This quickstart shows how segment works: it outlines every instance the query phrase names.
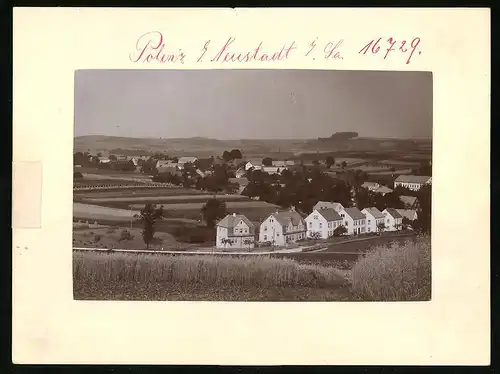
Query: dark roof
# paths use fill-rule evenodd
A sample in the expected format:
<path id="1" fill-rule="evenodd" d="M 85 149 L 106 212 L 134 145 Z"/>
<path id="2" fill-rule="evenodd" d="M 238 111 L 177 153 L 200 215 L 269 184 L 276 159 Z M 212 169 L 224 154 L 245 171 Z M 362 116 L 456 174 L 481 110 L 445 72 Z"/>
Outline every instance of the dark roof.
<path id="1" fill-rule="evenodd" d="M 357 208 L 353 207 L 349 208 L 344 208 L 345 212 L 353 219 L 356 220 L 360 219 L 364 219 L 366 218 L 364 214 Z"/>
<path id="2" fill-rule="evenodd" d="M 412 206 L 414 205 L 417 199 L 417 197 L 413 196 L 408 196 L 402 195 L 399 197 L 401 201 L 405 204 Z"/>
<path id="3" fill-rule="evenodd" d="M 330 222 L 331 221 L 342 220 L 342 218 L 334 209 L 330 208 L 324 208 L 326 209 L 322 209 L 318 210 L 318 213 L 322 215 L 326 220 Z"/>
<path id="4" fill-rule="evenodd" d="M 393 218 L 403 218 L 403 217 L 396 209 L 392 208 L 387 208 L 385 211 L 389 213 Z"/>
<path id="5" fill-rule="evenodd" d="M 233 231 L 235 226 L 241 221 L 245 222 L 248 225 L 250 234 L 254 234 L 255 230 L 255 227 L 251 221 L 243 215 L 233 214 L 228 214 L 228 215 L 218 222 L 217 225 L 223 227 L 228 228 L 228 235 L 233 235 L 234 233 Z"/>
<path id="6" fill-rule="evenodd" d="M 298 212 L 294 211 L 282 211 L 284 212 L 280 212 L 274 213 L 272 214 L 279 223 L 283 226 L 288 226 L 289 223 L 291 219 L 291 221 L 294 226 L 297 226 L 301 221 L 302 223 L 303 219 Z"/>
<path id="7" fill-rule="evenodd" d="M 429 176 L 425 176 L 407 175 L 399 175 L 395 180 L 395 182 L 411 183 L 415 183 L 424 184 L 428 182 L 431 177 Z"/>
<path id="8" fill-rule="evenodd" d="M 367 208 L 363 209 L 369 213 L 376 219 L 384 218 L 384 216 L 382 212 L 375 207 L 369 207 Z"/>

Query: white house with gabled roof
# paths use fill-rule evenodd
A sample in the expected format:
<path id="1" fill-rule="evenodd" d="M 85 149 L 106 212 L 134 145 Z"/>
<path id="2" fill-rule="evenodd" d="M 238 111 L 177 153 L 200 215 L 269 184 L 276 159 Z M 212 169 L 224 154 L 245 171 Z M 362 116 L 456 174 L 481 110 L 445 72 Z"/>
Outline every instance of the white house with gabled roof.
<path id="1" fill-rule="evenodd" d="M 235 213 L 228 215 L 219 221 L 216 226 L 216 248 L 253 248 L 255 244 L 255 226 L 243 215 L 239 215 Z"/>
<path id="2" fill-rule="evenodd" d="M 293 243 L 299 240 L 306 238 L 306 223 L 299 213 L 292 207 L 289 211 L 276 212 L 271 214 L 261 223 L 259 231 L 259 241 L 264 243 L 270 241 L 273 245 L 282 246 Z"/>
<path id="3" fill-rule="evenodd" d="M 431 184 L 432 178 L 428 176 L 404 175 L 400 175 L 395 179 L 394 184 L 395 188 L 399 186 L 407 188 L 414 191 L 417 191 L 425 185 Z"/>
<path id="4" fill-rule="evenodd" d="M 348 235 L 354 235 L 364 233 L 366 232 L 366 217 L 358 208 L 354 207 L 346 208 L 341 209 L 339 213 L 343 221 L 343 225 L 345 226 Z"/>
<path id="5" fill-rule="evenodd" d="M 395 209 L 391 208 L 387 208 L 381 213 L 383 213 L 385 217 L 385 221 L 386 231 L 398 231 L 402 229 L 402 222 L 403 216 Z"/>
<path id="6" fill-rule="evenodd" d="M 332 209 L 333 209 L 338 213 L 344 208 L 342 205 L 342 204 L 336 202 L 322 201 L 318 201 L 318 202 L 313 208 L 313 210 Z"/>
<path id="7" fill-rule="evenodd" d="M 324 209 L 314 210 L 305 220 L 307 227 L 307 236 L 311 237 L 315 235 L 315 233 L 319 233 L 319 238 L 326 239 L 333 236 L 335 229 L 342 225 L 342 218 L 334 209 L 330 208 L 326 208 Z"/>
<path id="8" fill-rule="evenodd" d="M 367 207 L 361 211 L 366 217 L 366 232 L 368 233 L 372 232 L 373 233 L 385 231 L 385 229 L 381 229 L 383 223 L 385 226 L 385 217 L 383 213 L 375 207 Z"/>

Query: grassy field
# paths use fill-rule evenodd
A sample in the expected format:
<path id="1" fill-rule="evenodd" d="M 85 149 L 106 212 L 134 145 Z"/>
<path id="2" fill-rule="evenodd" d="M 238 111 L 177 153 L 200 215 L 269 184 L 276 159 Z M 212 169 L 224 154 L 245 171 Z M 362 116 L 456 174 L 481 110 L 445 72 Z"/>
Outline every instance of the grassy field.
<path id="1" fill-rule="evenodd" d="M 167 255 L 82 252 L 74 251 L 73 259 L 74 299 L 144 300 L 276 301 L 344 301 L 351 300 L 380 301 L 429 300 L 431 296 L 431 278 L 430 237 L 420 237 L 417 241 L 377 247 L 356 261 L 350 270 L 340 261 L 333 263 L 309 263 L 288 258 L 277 258 L 266 255 L 248 257 Z"/>
<path id="2" fill-rule="evenodd" d="M 73 230 L 73 247 L 94 248 L 92 247 L 105 248 L 134 249 L 145 249 L 145 245 L 142 236 L 142 230 L 139 228 L 113 227 L 106 227 L 102 228 L 78 228 Z M 172 235 L 162 232 L 155 234 L 155 240 L 150 245 L 150 250 L 161 250 L 163 247 L 166 251 L 175 249 L 178 243 Z M 121 235 L 124 230 L 128 231 L 132 235 L 125 240 L 123 240 Z"/>
<path id="3" fill-rule="evenodd" d="M 79 252 L 74 252 L 73 266 L 74 284 L 74 295 L 76 299 L 96 299 L 100 298 L 138 300 L 212 300 L 225 301 L 248 300 L 265 300 L 269 301 L 311 299 L 323 300 L 338 296 L 337 290 L 347 286 L 346 273 L 334 268 L 300 264 L 290 259 L 275 259 L 265 256 L 238 259 L 219 256 L 176 256 L 160 255 L 110 254 Z"/>
<path id="4" fill-rule="evenodd" d="M 177 203 L 184 203 L 203 204 L 209 200 L 214 198 L 214 195 L 198 195 L 187 196 L 185 195 L 175 196 L 144 196 L 112 197 L 90 198 L 85 198 L 85 201 L 92 203 L 124 203 L 142 202 L 142 206 L 147 202 L 172 205 L 173 206 Z M 242 201 L 246 203 L 263 203 L 259 201 L 251 201 L 248 197 L 240 195 L 220 195 L 215 197 L 222 201 Z M 196 208 L 194 206 L 188 209 Z"/>

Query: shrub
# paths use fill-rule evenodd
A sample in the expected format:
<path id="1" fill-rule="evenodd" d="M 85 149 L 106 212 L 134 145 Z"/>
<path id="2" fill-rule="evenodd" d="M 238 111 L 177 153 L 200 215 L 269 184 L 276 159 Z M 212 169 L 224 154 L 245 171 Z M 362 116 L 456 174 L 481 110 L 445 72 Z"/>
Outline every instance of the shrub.
<path id="1" fill-rule="evenodd" d="M 310 287 L 335 287 L 344 286 L 348 283 L 342 272 L 332 267 L 325 267 L 309 264 L 301 264 L 291 259 L 280 259 L 267 256 L 247 257 L 240 258 L 221 256 L 173 256 L 157 254 L 101 253 L 93 252 L 74 252 L 73 259 L 74 281 L 79 287 L 96 283 L 123 282 L 141 283 L 158 282 L 170 282 L 184 284 L 194 284 L 224 286 L 291 287 L 297 286 Z"/>
<path id="2" fill-rule="evenodd" d="M 378 247 L 356 262 L 352 269 L 352 287 L 353 293 L 358 299 L 378 301 L 404 301 L 429 300 L 431 296 L 431 257 L 430 240 L 428 236 L 418 237 L 415 241 L 408 241 L 402 245 L 395 244 L 389 247 Z"/>
<path id="3" fill-rule="evenodd" d="M 109 229 L 105 232 L 109 234 L 114 233 L 118 230 L 118 227 L 114 226 L 114 227 L 107 228 Z"/>
<path id="4" fill-rule="evenodd" d="M 100 234 L 98 234 L 94 236 L 94 243 L 98 243 L 102 238 L 103 236 Z"/>
<path id="5" fill-rule="evenodd" d="M 121 234 L 120 235 L 120 241 L 124 241 L 131 240 L 134 238 L 128 230 L 122 230 Z"/>

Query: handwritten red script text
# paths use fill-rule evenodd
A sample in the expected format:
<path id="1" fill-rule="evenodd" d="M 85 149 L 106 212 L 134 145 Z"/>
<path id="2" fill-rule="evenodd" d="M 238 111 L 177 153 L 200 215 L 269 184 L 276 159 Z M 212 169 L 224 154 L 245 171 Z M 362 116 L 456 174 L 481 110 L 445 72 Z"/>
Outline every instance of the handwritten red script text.
<path id="1" fill-rule="evenodd" d="M 161 63 L 179 63 L 184 64 L 185 54 L 179 49 L 168 51 L 162 33 L 157 31 L 153 31 L 142 35 L 136 42 L 136 51 L 130 54 L 129 58 L 131 61 L 136 63 L 141 62 L 151 62 L 153 61 Z"/>
<path id="2" fill-rule="evenodd" d="M 420 43 L 420 38 L 418 37 L 414 38 L 408 42 L 405 40 L 398 41 L 390 36 L 387 40 L 380 38 L 372 40 L 361 49 L 358 53 L 364 55 L 370 54 L 373 55 L 377 55 L 381 49 L 382 45 L 382 50 L 383 60 L 387 59 L 390 54 L 394 53 L 406 56 L 406 64 L 410 63 L 412 58 L 415 53 L 421 55 L 422 51 L 418 48 Z"/>
<path id="3" fill-rule="evenodd" d="M 261 42 L 253 49 L 249 51 L 235 51 L 233 44 L 236 40 L 234 37 L 230 37 L 224 45 L 211 48 L 211 40 L 206 41 L 196 62 L 201 62 L 206 58 L 210 58 L 210 62 L 226 63 L 227 62 L 237 62 L 241 63 L 255 61 L 268 62 L 272 62 L 285 60 L 291 58 L 291 52 L 297 48 L 294 41 L 288 44 L 282 45 L 281 49 L 273 51 L 266 51 L 263 47 L 263 42 Z M 215 55 L 212 51 L 216 51 Z"/>
<path id="4" fill-rule="evenodd" d="M 341 38 L 321 40 L 317 37 L 307 43 L 297 43 L 293 41 L 284 42 L 273 47 L 263 41 L 258 42 L 250 49 L 241 47 L 235 37 L 229 37 L 226 41 L 214 42 L 210 40 L 204 41 L 202 47 L 190 57 L 192 62 L 202 63 L 204 62 L 226 64 L 231 63 L 236 64 L 252 62 L 260 62 L 265 63 L 289 60 L 295 57 L 306 57 L 312 60 L 325 59 L 333 62 L 351 58 L 356 56 L 344 55 L 343 49 L 346 44 L 348 49 L 355 48 L 358 56 L 372 56 L 376 58 L 398 60 L 409 64 L 415 57 L 422 54 L 420 37 L 415 37 L 409 40 L 401 40 L 391 37 L 387 38 L 379 37 L 369 41 L 360 49 L 361 45 L 355 45 Z M 151 63 L 172 64 L 177 63 L 184 64 L 187 59 L 186 53 L 180 48 L 173 48 L 168 45 L 162 33 L 158 31 L 151 31 L 144 34 L 137 39 L 134 50 L 129 56 L 130 61 L 137 63 Z"/>

